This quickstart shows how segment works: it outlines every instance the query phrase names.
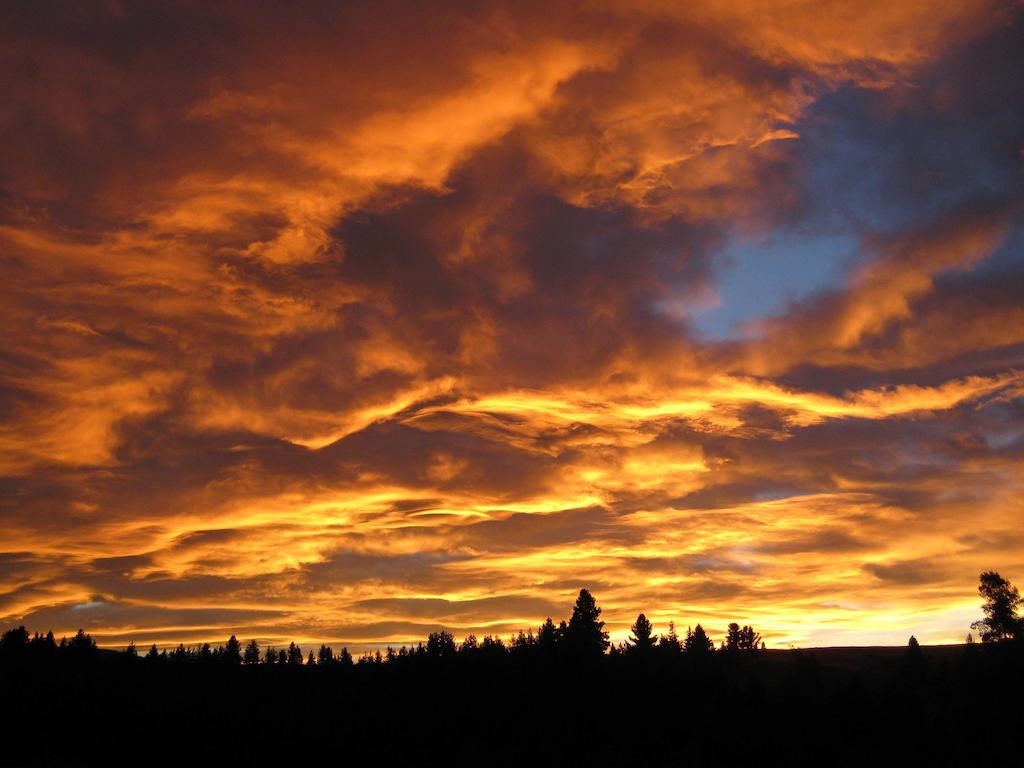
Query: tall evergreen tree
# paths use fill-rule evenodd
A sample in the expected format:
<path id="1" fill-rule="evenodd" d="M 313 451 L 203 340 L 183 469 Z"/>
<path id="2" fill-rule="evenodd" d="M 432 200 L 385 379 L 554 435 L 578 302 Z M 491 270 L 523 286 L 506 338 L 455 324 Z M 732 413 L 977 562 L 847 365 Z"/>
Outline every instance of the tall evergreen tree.
<path id="1" fill-rule="evenodd" d="M 733 622 L 728 625 L 726 637 L 723 646 L 724 650 L 731 652 L 739 651 L 740 647 L 740 627 L 737 623 Z"/>
<path id="2" fill-rule="evenodd" d="M 655 646 L 655 639 L 653 633 L 653 626 L 643 613 L 640 613 L 631 628 L 632 636 L 629 641 L 627 647 L 630 650 L 643 653 L 650 651 Z"/>
<path id="3" fill-rule="evenodd" d="M 604 631 L 604 622 L 599 619 L 601 611 L 591 593 L 585 587 L 580 592 L 573 609 L 573 613 L 567 626 L 565 635 L 568 646 L 576 654 L 583 657 L 600 656 L 604 653 L 608 646 L 608 633 Z"/>
<path id="4" fill-rule="evenodd" d="M 260 659 L 260 651 L 258 643 L 256 639 L 252 639 L 246 646 L 243 657 L 243 660 L 246 665 L 254 665 L 259 663 Z"/>
<path id="5" fill-rule="evenodd" d="M 453 635 L 444 629 L 438 632 L 430 633 L 428 637 L 427 648 L 427 654 L 434 658 L 442 658 L 454 655 L 456 651 L 456 647 Z"/>
<path id="6" fill-rule="evenodd" d="M 69 647 L 74 650 L 81 653 L 91 653 L 95 651 L 97 647 L 95 642 L 89 634 L 85 633 L 83 629 L 78 629 L 75 635 L 69 643 Z"/>
<path id="7" fill-rule="evenodd" d="M 538 630 L 537 639 L 537 644 L 540 649 L 545 652 L 549 652 L 553 651 L 557 644 L 559 637 L 558 629 L 550 617 L 548 617 Z"/>
<path id="8" fill-rule="evenodd" d="M 318 664 L 323 665 L 332 664 L 335 660 L 332 648 L 323 644 L 322 644 L 318 652 L 317 657 Z"/>
<path id="9" fill-rule="evenodd" d="M 242 662 L 241 648 L 240 644 L 235 635 L 231 635 L 227 643 L 221 656 L 222 660 L 230 664 L 236 665 Z"/>
<path id="10" fill-rule="evenodd" d="M 684 642 L 684 650 L 687 654 L 691 654 L 696 656 L 705 655 L 713 651 L 713 643 L 699 623 L 692 631 L 688 629 L 686 638 Z"/>

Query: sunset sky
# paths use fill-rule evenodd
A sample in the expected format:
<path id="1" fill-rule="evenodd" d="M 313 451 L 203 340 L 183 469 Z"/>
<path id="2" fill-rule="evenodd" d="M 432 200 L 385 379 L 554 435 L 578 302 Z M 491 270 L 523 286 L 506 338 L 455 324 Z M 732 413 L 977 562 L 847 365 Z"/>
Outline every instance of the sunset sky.
<path id="1" fill-rule="evenodd" d="M 772 647 L 961 641 L 980 612 L 976 577 L 985 568 L 1024 583 L 1024 6 L 1014 0 L 820 0 L 550 3 L 109 2 L 10 3 L 0 34 L 0 622 L 68 635 L 82 626 L 104 646 L 221 642 L 228 636 L 365 648 L 410 643 L 443 626 L 457 636 L 509 633 L 568 615 L 580 586 L 592 590 L 617 641 L 642 610 L 660 632 L 701 622 L 719 640 L 727 622 L 753 623 Z"/>

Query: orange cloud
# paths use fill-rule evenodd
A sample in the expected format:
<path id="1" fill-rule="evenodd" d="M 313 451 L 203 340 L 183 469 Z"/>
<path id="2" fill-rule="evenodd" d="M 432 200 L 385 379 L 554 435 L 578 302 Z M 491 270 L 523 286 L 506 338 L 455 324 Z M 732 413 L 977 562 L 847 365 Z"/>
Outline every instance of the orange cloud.
<path id="1" fill-rule="evenodd" d="M 732 619 L 753 622 L 772 644 L 958 640 L 973 615 L 973 580 L 982 568 L 1020 569 L 1022 336 L 1019 177 L 1019 84 L 986 68 L 974 45 L 1004 50 L 1020 13 L 1002 3 L 713 2 L 415 9 L 401 5 L 249 11 L 170 6 L 112 14 L 99 7 L 57 17 L 45 8 L 18 8 L 0 46 L 11 86 L 0 99 L 0 334 L 0 621 L 68 633 L 84 625 L 105 643 L 196 642 L 228 635 L 368 647 L 412 641 L 443 624 L 457 633 L 506 633 L 564 614 L 581 584 L 596 592 L 617 640 L 641 609 L 657 624 L 700 622 L 718 632 Z M 778 316 L 748 318 L 749 337 L 711 342 L 693 331 L 692 308 L 721 300 L 723 246 L 733 234 L 803 229 L 829 237 L 850 198 L 858 261 L 839 282 L 788 304 Z M 843 145 L 848 123 L 874 124 L 885 116 L 912 134 L 873 153 L 885 203 L 841 194 L 811 141 Z"/>

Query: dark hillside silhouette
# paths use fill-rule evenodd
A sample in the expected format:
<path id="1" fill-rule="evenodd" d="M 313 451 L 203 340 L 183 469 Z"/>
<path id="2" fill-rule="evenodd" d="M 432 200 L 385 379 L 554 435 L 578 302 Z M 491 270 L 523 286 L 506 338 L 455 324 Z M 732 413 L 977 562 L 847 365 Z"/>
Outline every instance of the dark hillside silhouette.
<path id="1" fill-rule="evenodd" d="M 567 623 L 550 620 L 510 639 L 468 636 L 460 643 L 445 629 L 430 634 L 425 643 L 366 653 L 355 662 L 347 648 L 277 649 L 231 637 L 222 647 L 149 648 L 141 658 L 132 645 L 123 652 L 101 650 L 85 631 L 60 641 L 16 626 L 0 636 L 0 722 L 5 730 L 0 765 L 498 765 L 799 766 L 1020 764 L 1016 740 L 993 735 L 1015 733 L 1023 713 L 1024 655 L 1012 585 L 991 572 L 982 575 L 985 643 L 925 648 L 912 636 L 904 648 L 830 648 L 795 651 L 767 650 L 753 626 L 731 623 L 718 651 L 700 623 L 693 626 L 681 642 L 671 622 L 661 636 L 643 613 L 636 617 L 628 643 L 609 647 L 598 604 L 588 590 L 581 591 Z"/>

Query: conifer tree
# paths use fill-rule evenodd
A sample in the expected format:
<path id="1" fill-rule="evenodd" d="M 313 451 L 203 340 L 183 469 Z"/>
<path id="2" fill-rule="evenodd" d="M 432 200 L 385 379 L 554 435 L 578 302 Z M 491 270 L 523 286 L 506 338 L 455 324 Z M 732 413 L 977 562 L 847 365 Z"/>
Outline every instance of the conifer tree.
<path id="1" fill-rule="evenodd" d="M 667 652 L 671 654 L 676 654 L 680 652 L 682 647 L 674 625 L 674 621 L 670 621 L 668 634 L 660 638 L 659 646 Z"/>
<path id="2" fill-rule="evenodd" d="M 260 651 L 258 643 L 256 639 L 252 639 L 247 645 L 244 652 L 243 660 L 246 665 L 254 665 L 259 663 L 260 659 Z"/>
<path id="3" fill-rule="evenodd" d="M 627 645 L 627 649 L 641 653 L 645 653 L 649 651 L 654 647 L 655 643 L 653 632 L 653 626 L 643 613 L 640 613 L 631 628 L 632 636 Z"/>
<path id="4" fill-rule="evenodd" d="M 231 635 L 227 643 L 221 656 L 221 660 L 234 665 L 241 664 L 242 660 L 240 644 L 235 635 Z M 205 651 L 210 650 L 207 644 Z"/>
<path id="5" fill-rule="evenodd" d="M 558 629 L 550 617 L 548 617 L 538 630 L 537 639 L 537 645 L 545 652 L 553 651 L 557 644 L 559 635 Z"/>
<path id="6" fill-rule="evenodd" d="M 608 646 L 608 633 L 604 631 L 604 622 L 599 619 L 601 611 L 591 593 L 585 587 L 580 592 L 573 609 L 573 613 L 567 626 L 565 635 L 567 643 L 572 652 L 581 657 L 590 657 L 603 655 Z"/>
<path id="7" fill-rule="evenodd" d="M 687 654 L 691 654 L 697 656 L 705 655 L 713 651 L 714 646 L 712 641 L 708 636 L 702 626 L 698 623 L 692 631 L 688 629 L 686 638 L 684 642 L 684 650 Z"/>

